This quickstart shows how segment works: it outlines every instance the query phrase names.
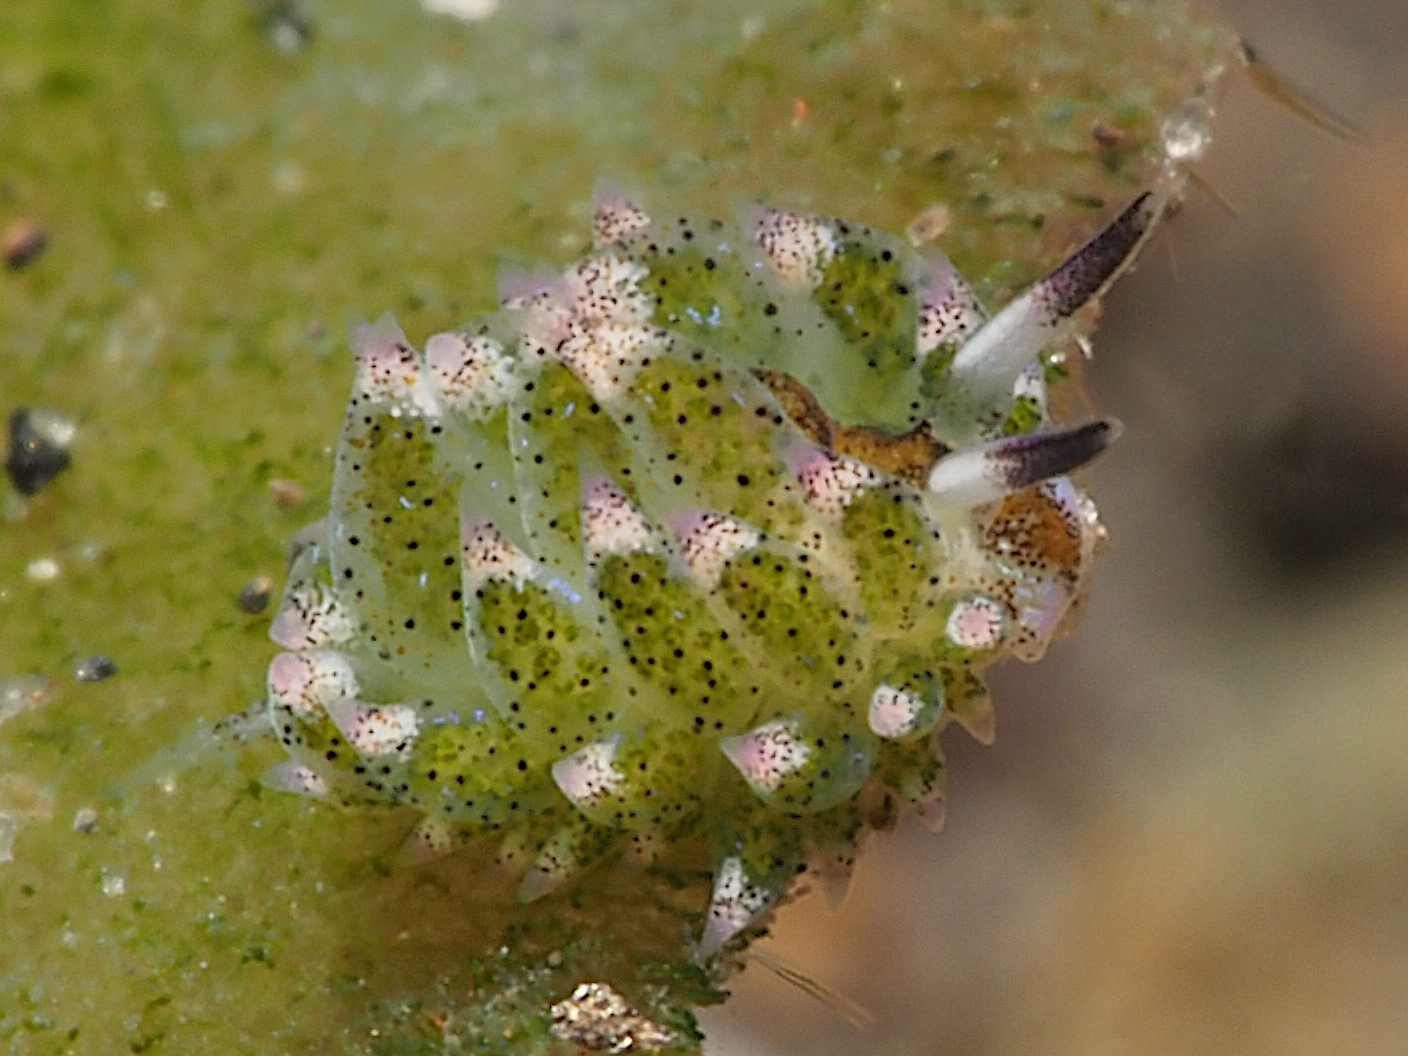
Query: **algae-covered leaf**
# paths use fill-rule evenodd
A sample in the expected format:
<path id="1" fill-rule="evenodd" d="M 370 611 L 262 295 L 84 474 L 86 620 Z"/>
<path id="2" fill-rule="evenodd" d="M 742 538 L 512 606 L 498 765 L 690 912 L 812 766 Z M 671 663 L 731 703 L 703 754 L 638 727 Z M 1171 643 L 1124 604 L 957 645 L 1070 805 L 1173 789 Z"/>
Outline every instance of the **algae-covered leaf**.
<path id="1" fill-rule="evenodd" d="M 418 865 L 400 856 L 413 814 L 351 811 L 277 792 L 262 782 L 281 754 L 224 719 L 264 696 L 270 612 L 248 612 L 259 576 L 280 576 L 289 539 L 323 514 L 353 362 L 343 351 L 354 322 L 392 309 L 415 341 L 492 308 L 500 269 L 577 259 L 590 245 L 592 183 L 605 175 L 684 215 L 731 215 L 759 202 L 934 237 L 985 301 L 997 305 L 1062 259 L 1161 172 L 1160 126 L 1188 99 L 1211 92 L 1234 40 L 1178 3 L 775 0 L 771 3 L 508 0 L 473 22 L 430 13 L 408 0 L 175 5 L 148 0 L 20 0 L 0 6 L 0 220 L 41 226 L 48 246 L 0 274 L 0 412 L 49 407 L 76 425 L 68 468 L 32 496 L 0 484 L 0 894 L 0 1038 L 16 1053 L 371 1052 L 541 1052 L 567 1047 L 550 1011 L 585 981 L 603 980 L 683 1051 L 698 1044 L 689 1008 L 716 999 L 718 979 L 694 963 L 684 938 L 701 934 L 712 887 L 685 847 L 646 870 L 604 869 L 526 909 L 494 870 L 529 850 L 484 839 L 468 853 Z M 93 656 L 111 656 L 117 672 L 94 682 L 74 673 Z M 953 692 L 963 720 L 979 695 Z"/>

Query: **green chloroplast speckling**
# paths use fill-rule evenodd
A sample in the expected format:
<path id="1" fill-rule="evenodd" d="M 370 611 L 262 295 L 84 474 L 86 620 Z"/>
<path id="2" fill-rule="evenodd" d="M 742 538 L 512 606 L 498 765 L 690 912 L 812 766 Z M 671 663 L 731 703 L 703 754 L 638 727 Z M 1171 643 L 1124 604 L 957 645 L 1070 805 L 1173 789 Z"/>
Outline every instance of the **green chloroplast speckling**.
<path id="1" fill-rule="evenodd" d="M 285 650 L 269 664 L 267 710 L 289 757 L 270 778 L 279 788 L 349 805 L 408 806 L 422 814 L 409 848 L 421 858 L 487 844 L 528 903 L 570 888 L 597 865 L 645 866 L 680 840 L 703 840 L 715 871 L 711 899 L 692 943 L 706 963 L 741 943 L 802 872 L 842 879 L 864 834 L 908 807 L 932 825 L 943 819 L 942 729 L 956 721 L 987 741 L 994 724 L 981 670 L 1004 655 L 1035 661 L 1068 620 L 1102 532 L 1091 500 L 1068 478 L 1115 437 L 1108 419 L 1063 427 L 1049 420 L 1046 388 L 1073 319 L 1125 265 L 1182 184 L 1174 167 L 1074 256 L 991 319 L 950 262 L 859 224 L 762 207 L 730 223 L 650 213 L 609 185 L 597 192 L 592 252 L 557 275 L 505 275 L 499 312 L 413 348 L 390 315 L 356 333 L 357 373 L 339 444 L 329 516 L 301 535 L 271 637 Z"/>

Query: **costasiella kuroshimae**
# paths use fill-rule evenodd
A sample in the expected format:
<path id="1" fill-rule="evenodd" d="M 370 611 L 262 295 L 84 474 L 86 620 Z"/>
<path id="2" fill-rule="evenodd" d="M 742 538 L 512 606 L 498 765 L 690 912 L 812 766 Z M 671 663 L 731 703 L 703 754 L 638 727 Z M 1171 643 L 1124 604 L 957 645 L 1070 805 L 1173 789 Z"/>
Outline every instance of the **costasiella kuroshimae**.
<path id="1" fill-rule="evenodd" d="M 675 841 L 703 836 L 716 874 L 696 954 L 712 958 L 776 903 L 799 872 L 842 873 L 862 835 L 906 805 L 932 823 L 943 817 L 943 768 L 937 734 L 953 721 L 985 740 L 994 726 L 982 669 L 1006 655 L 1035 661 L 1068 620 L 1102 533 L 1093 504 L 1069 476 L 1108 447 L 1119 429 L 1109 418 L 1059 426 L 1048 415 L 1047 389 L 1074 319 L 1126 265 L 1182 184 L 1172 169 L 1062 265 L 991 317 L 950 263 L 860 224 L 765 208 L 734 224 L 651 214 L 613 188 L 597 194 L 593 252 L 552 278 L 505 280 L 500 313 L 412 347 L 390 316 L 356 333 L 357 373 L 337 452 L 331 509 L 298 551 L 270 634 L 283 651 L 269 664 L 267 713 L 290 758 L 272 778 L 280 788 L 351 805 L 406 804 L 424 812 L 411 841 L 426 856 L 474 843 L 521 872 L 520 899 L 541 899 L 606 859 L 648 860 Z"/>

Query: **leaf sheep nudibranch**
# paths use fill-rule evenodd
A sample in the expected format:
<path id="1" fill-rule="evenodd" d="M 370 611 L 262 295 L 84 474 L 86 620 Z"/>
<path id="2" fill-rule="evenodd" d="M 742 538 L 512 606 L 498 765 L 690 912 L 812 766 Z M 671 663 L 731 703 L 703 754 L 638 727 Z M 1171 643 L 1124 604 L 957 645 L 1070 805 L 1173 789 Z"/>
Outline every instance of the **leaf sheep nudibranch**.
<path id="1" fill-rule="evenodd" d="M 357 373 L 338 449 L 329 515 L 296 558 L 271 635 L 284 650 L 269 664 L 267 709 L 289 757 L 272 778 L 280 788 L 346 804 L 407 804 L 425 815 L 411 842 L 423 857 L 487 836 L 521 872 L 520 900 L 544 898 L 589 866 L 623 856 L 638 863 L 673 841 L 701 837 L 710 847 L 716 878 L 695 951 L 712 958 L 758 921 L 806 868 L 840 883 L 862 835 L 907 802 L 930 824 L 943 818 L 939 731 L 952 719 L 986 741 L 993 723 L 981 670 L 1004 655 L 1039 659 L 1079 595 L 1101 530 L 1092 504 L 1067 475 L 1100 454 L 1118 431 L 1108 419 L 1063 428 L 1047 418 L 1046 360 L 1069 320 L 1129 259 L 1168 200 L 1167 190 L 1146 193 L 1066 263 L 991 318 L 952 265 L 860 224 L 764 208 L 736 224 L 652 215 L 613 189 L 598 195 L 592 252 L 554 278 L 506 278 L 501 312 L 413 348 L 389 315 L 356 333 Z"/>

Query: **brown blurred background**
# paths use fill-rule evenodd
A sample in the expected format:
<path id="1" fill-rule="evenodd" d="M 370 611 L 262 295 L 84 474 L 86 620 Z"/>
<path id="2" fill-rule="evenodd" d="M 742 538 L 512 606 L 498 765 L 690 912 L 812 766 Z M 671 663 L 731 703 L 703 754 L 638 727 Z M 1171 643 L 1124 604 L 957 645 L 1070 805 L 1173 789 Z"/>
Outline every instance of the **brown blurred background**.
<path id="1" fill-rule="evenodd" d="M 1222 9 L 1275 67 L 1366 129 L 1365 145 L 1335 142 L 1232 78 L 1213 154 L 1199 170 L 1237 209 L 1236 217 L 1197 191 L 1109 299 L 1089 383 L 1099 405 L 1126 421 L 1126 436 L 1089 481 L 1112 535 L 1082 626 L 1038 667 L 1007 666 L 994 677 L 1000 738 L 986 750 L 950 730 L 950 825 L 938 838 L 911 823 L 871 843 L 840 913 L 812 895 L 785 911 L 764 950 L 870 1008 L 878 1023 L 862 1031 L 755 964 L 738 980 L 735 1001 L 705 1018 L 717 1056 L 1108 1054 L 1154 1056 L 1408 1053 L 1408 4 L 1403 1 L 1223 0 Z"/>

